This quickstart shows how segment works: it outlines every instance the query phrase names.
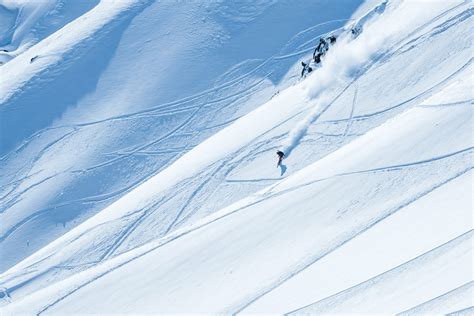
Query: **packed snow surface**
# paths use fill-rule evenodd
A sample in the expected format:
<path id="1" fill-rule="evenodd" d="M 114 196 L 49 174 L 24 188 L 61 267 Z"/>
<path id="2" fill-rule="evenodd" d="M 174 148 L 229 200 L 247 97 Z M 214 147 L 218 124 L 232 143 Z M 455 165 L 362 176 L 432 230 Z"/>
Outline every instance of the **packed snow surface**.
<path id="1" fill-rule="evenodd" d="M 323 313 L 444 314 L 472 311 L 474 292 L 472 263 L 473 157 L 473 4 L 470 0 L 428 1 L 310 1 L 178 2 L 133 0 L 41 1 L 0 0 L 0 47 L 8 57 L 0 67 L 0 206 L 0 306 L 2 314 L 126 314 L 130 313 L 319 314 Z M 310 73 L 300 79 L 300 61 L 308 61 L 321 36 L 337 35 L 337 40 Z M 276 149 L 286 153 L 282 164 L 277 166 Z"/>

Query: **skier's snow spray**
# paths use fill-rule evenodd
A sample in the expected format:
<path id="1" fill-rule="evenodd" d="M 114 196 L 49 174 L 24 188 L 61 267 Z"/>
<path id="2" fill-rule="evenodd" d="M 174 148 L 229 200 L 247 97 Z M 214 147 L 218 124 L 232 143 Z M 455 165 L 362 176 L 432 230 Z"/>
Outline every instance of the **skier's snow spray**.
<path id="1" fill-rule="evenodd" d="M 389 6 L 385 0 L 348 28 L 356 26 L 363 31 L 354 39 L 349 31 L 341 35 L 334 47 L 328 51 L 322 63 L 322 67 L 313 72 L 314 73 L 303 82 L 303 89 L 307 95 L 308 100 L 314 100 L 314 105 L 312 109 L 290 132 L 281 149 L 287 158 L 306 133 L 310 125 L 322 115 L 342 92 L 346 89 L 362 74 L 364 69 L 374 57 L 387 51 L 395 43 L 406 35 L 405 31 L 422 25 L 426 14 L 426 8 L 414 5 L 408 10 L 392 10 L 397 6 L 411 6 L 410 2 L 391 1 Z M 337 82 L 347 82 L 345 89 L 334 97 L 334 91 L 329 88 Z M 432 7 L 430 9 L 441 11 L 445 5 L 439 4 L 436 8 Z M 381 17 L 383 11 L 388 11 Z M 403 11 L 403 17 L 398 13 Z M 399 21 L 404 21 L 402 25 Z M 408 11 L 410 16 L 406 15 Z"/>
<path id="2" fill-rule="evenodd" d="M 282 150 L 286 157 L 288 157 L 293 149 L 294 149 L 304 135 L 311 124 L 313 122 L 324 112 L 324 105 L 329 103 L 329 94 L 323 93 L 316 101 L 309 114 L 296 124 L 296 125 L 289 133 L 288 137 L 283 145 Z"/>
<path id="3" fill-rule="evenodd" d="M 303 84 L 303 88 L 307 95 L 308 99 L 314 99 L 312 109 L 289 133 L 288 137 L 283 145 L 282 150 L 288 158 L 293 149 L 297 146 L 311 124 L 319 118 L 328 108 L 331 103 L 331 98 L 333 91 L 329 90 L 332 85 L 339 81 L 346 82 L 353 69 L 359 66 L 368 59 L 369 55 L 366 50 L 360 50 L 354 49 L 358 42 L 365 40 L 363 36 L 352 41 L 348 34 L 343 34 L 342 37 L 326 55 L 321 67 Z"/>

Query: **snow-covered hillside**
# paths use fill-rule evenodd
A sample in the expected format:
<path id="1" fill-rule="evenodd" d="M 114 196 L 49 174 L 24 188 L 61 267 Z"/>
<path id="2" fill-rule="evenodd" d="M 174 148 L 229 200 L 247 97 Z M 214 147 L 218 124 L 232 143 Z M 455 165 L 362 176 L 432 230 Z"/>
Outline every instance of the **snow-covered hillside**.
<path id="1" fill-rule="evenodd" d="M 295 5 L 287 2 L 248 1 L 248 5 L 212 2 L 177 3 L 173 2 L 129 1 L 102 1 L 97 6 L 0 68 L 2 73 L 0 92 L 2 103 L 0 124 L 2 164 L 1 182 L 2 222 L 0 241 L 6 260 L 1 261 L 0 270 L 5 270 L 107 206 L 168 166 L 183 154 L 204 140 L 269 99 L 280 90 L 296 81 L 299 70 L 288 71 L 303 56 L 313 50 L 313 39 L 321 34 L 344 24 L 358 4 L 351 0 L 343 1 L 344 8 L 337 10 L 312 1 Z M 64 2 L 64 8 L 75 5 L 76 1 Z M 153 238 L 161 236 L 163 232 L 156 228 Z M 175 198 L 188 199 L 185 192 Z"/>
<path id="2" fill-rule="evenodd" d="M 473 2 L 469 1 L 289 1 L 201 2 L 120 0 L 84 1 L 46 1 L 19 11 L 27 2 L 3 0 L 0 14 L 9 31 L 1 33 L 0 44 L 13 53 L 0 69 L 1 170 L 0 301 L 4 314 L 145 313 L 280 313 L 299 314 L 328 313 L 446 313 L 469 310 L 473 306 L 472 233 L 473 74 L 472 55 Z M 320 37 L 331 34 L 339 36 L 319 64 L 306 78 L 300 78 L 301 60 L 308 61 Z M 287 154 L 282 165 L 275 168 L 278 148 Z"/>

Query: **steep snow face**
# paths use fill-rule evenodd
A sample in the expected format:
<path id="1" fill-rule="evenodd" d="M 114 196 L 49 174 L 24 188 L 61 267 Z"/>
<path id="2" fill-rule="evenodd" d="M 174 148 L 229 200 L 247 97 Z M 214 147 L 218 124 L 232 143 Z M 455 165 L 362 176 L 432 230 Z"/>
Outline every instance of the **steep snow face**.
<path id="1" fill-rule="evenodd" d="M 4 63 L 19 55 L 35 44 L 61 28 L 65 25 L 83 14 L 95 6 L 100 0 L 67 1 L 61 0 L 40 0 L 36 1 L 20 0 L 0 0 L 0 63 Z"/>
<path id="2" fill-rule="evenodd" d="M 2 224 L 0 231 L 1 249 L 7 259 L 0 262 L 3 271 L 96 213 L 162 170 L 199 143 L 271 98 L 274 94 L 295 82 L 299 75 L 297 61 L 311 51 L 319 35 L 341 26 L 347 21 L 360 2 L 349 0 L 328 6 L 326 1 L 290 2 L 258 1 L 234 2 L 114 1 L 102 1 L 86 13 L 18 56 L 2 67 L 0 122 L 1 182 Z M 175 211 L 166 216 L 178 215 L 180 209 L 187 209 L 186 202 L 191 189 L 176 193 Z M 150 230 L 153 236 L 141 236 L 140 243 L 164 234 L 168 229 L 163 222 L 163 227 Z M 201 181 L 187 185 L 194 190 L 201 186 Z M 211 213 L 229 201 L 224 201 L 217 206 L 208 209 Z M 243 194 L 230 197 L 235 202 Z M 251 187 L 246 192 L 253 192 L 259 188 Z"/>
<path id="3" fill-rule="evenodd" d="M 279 52 L 255 68 L 254 60 L 237 64 L 218 80 L 226 82 L 194 97 L 145 110 L 139 108 L 149 101 L 150 86 L 138 89 L 134 81 L 121 85 L 137 88 L 136 97 L 145 103 L 130 105 L 120 102 L 107 82 L 84 100 L 87 107 L 67 111 L 105 118 L 85 124 L 77 123 L 62 127 L 80 131 L 83 125 L 98 133 L 100 124 L 125 124 L 158 118 L 154 123 L 171 128 L 171 135 L 145 140 L 150 147 L 130 144 L 143 139 L 121 139 L 121 157 L 131 158 L 138 154 L 158 155 L 160 147 L 187 139 L 182 135 L 194 129 L 196 142 L 162 165 L 154 175 L 136 187 L 120 191 L 124 196 L 112 203 L 107 195 L 78 200 L 81 207 L 104 198 L 108 207 L 2 274 L 4 313 L 144 313 L 157 312 L 258 313 L 366 312 L 387 313 L 442 310 L 447 313 L 470 307 L 472 294 L 472 154 L 474 150 L 472 134 L 472 3 L 468 1 L 435 1 L 427 8 L 424 3 L 409 1 L 388 1 L 382 13 L 377 2 L 358 13 L 365 21 L 357 39 L 350 34 L 350 26 L 361 21 L 350 21 L 319 67 L 298 84 L 290 77 L 299 70 L 290 66 L 296 57 L 307 58 L 317 38 L 318 25 L 297 35 Z M 104 112 L 110 100 L 137 112 L 111 118 L 93 106 L 96 99 L 104 101 Z M 233 21 L 252 24 L 276 4 L 260 5 Z M 33 231 L 28 220 L 17 226 L 9 214 L 10 236 L 28 233 L 43 236 L 42 228 Z M 173 125 L 174 120 L 163 121 L 163 111 L 174 119 L 188 105 L 197 113 Z M 289 154 L 280 168 L 276 168 L 275 150 L 283 147 Z M 235 8 L 222 7 L 220 18 L 235 17 Z M 84 174 L 121 160 L 113 157 L 105 163 L 83 170 Z M 131 177 L 143 171 L 121 165 Z M 33 165 L 47 167 L 48 163 L 40 157 Z M 63 143 L 60 137 L 61 147 L 79 146 L 80 142 Z M 248 79 L 258 74 L 267 85 Z M 77 118 L 68 114 L 61 119 L 72 123 Z M 5 160 L 12 166 L 17 157 L 12 155 Z M 153 4 L 142 11 L 145 21 Z M 98 147 L 107 141 L 97 135 Z M 213 82 L 213 73 L 201 80 Z M 61 162 L 49 152 L 48 159 Z M 232 24 L 237 31 L 246 27 Z M 118 135 L 110 133 L 111 142 Z M 25 190 L 35 190 L 41 183 Z"/>
<path id="4" fill-rule="evenodd" d="M 24 50 L 26 46 L 32 46 L 34 34 L 38 27 L 40 27 L 41 20 L 45 21 L 48 13 L 52 11 L 57 4 L 56 0 L 33 1 L 11 0 L 2 0 L 0 3 L 0 16 L 2 19 L 2 28 L 0 40 L 0 44 L 4 53 L 11 53 L 15 54 L 17 49 Z"/>
<path id="5" fill-rule="evenodd" d="M 365 312 L 394 313 L 436 306 L 444 296 L 443 309 L 449 312 L 469 307 L 472 275 L 472 230 L 470 222 L 472 203 L 472 167 L 473 139 L 468 137 L 472 126 L 472 96 L 468 101 L 451 104 L 440 103 L 438 98 L 430 98 L 430 104 L 421 103 L 281 182 L 226 208 L 194 225 L 104 262 L 54 285 L 34 293 L 5 307 L 5 313 L 91 313 L 210 312 L 218 313 L 292 312 Z M 449 84 L 440 96 L 464 93 Z M 462 81 L 469 80 L 472 68 L 460 74 Z M 464 295 L 455 298 L 450 294 L 454 291 Z"/>

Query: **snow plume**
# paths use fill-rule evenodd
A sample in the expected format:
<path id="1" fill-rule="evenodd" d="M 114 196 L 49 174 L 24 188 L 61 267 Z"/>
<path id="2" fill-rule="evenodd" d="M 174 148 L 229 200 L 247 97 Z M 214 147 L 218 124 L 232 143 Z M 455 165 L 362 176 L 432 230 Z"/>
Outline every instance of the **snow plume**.
<path id="1" fill-rule="evenodd" d="M 286 157 L 288 157 L 293 149 L 297 146 L 300 140 L 305 134 L 310 125 L 323 113 L 330 103 L 330 97 L 329 93 L 324 93 L 316 99 L 312 108 L 309 114 L 296 124 L 294 128 L 290 132 L 282 147 L 282 150 Z"/>
<path id="2" fill-rule="evenodd" d="M 356 24 L 360 24 L 360 20 L 364 20 L 362 33 L 357 38 L 353 39 L 349 31 L 341 35 L 336 43 L 327 53 L 322 61 L 322 67 L 317 69 L 303 84 L 303 89 L 306 93 L 308 100 L 313 100 L 314 105 L 310 113 L 299 122 L 290 132 L 282 146 L 282 150 L 287 157 L 306 133 L 309 126 L 323 114 L 329 107 L 334 99 L 334 91 L 329 88 L 338 82 L 347 87 L 363 73 L 363 69 L 377 56 L 389 50 L 393 45 L 407 36 L 407 31 L 422 27 L 428 20 L 448 6 L 445 1 L 435 2 L 428 6 L 422 6 L 410 1 L 398 1 L 382 2 L 359 20 Z"/>

